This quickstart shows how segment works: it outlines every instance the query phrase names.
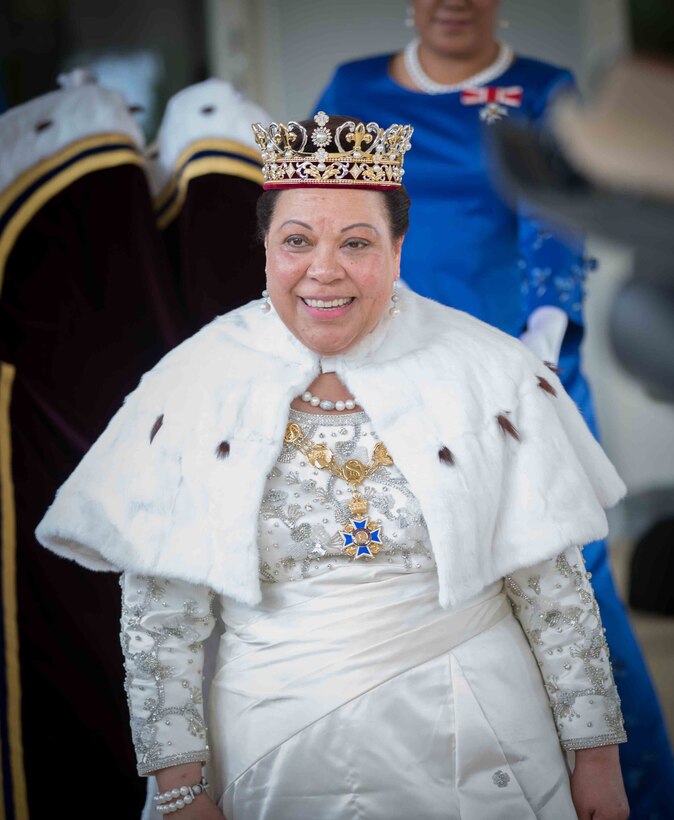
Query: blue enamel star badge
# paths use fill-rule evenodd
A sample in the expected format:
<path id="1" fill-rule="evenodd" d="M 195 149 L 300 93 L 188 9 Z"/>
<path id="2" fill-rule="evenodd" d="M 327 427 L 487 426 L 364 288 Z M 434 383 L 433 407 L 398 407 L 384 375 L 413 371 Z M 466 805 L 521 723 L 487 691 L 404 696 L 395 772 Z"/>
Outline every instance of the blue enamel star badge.
<path id="1" fill-rule="evenodd" d="M 354 559 L 365 558 L 373 558 L 378 553 L 383 542 L 381 537 L 382 527 L 370 522 L 368 518 L 352 520 L 340 533 L 344 541 L 343 546 L 343 551 Z"/>

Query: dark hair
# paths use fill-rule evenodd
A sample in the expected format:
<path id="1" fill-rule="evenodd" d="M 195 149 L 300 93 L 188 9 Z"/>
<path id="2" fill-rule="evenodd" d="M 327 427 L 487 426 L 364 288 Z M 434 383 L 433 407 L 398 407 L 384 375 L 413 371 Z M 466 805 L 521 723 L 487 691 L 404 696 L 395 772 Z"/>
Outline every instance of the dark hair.
<path id="1" fill-rule="evenodd" d="M 377 191 L 384 199 L 392 238 L 397 239 L 405 235 L 409 225 L 409 215 L 410 199 L 403 185 L 399 187 L 387 190 Z M 272 220 L 277 200 L 283 189 L 271 189 L 263 192 L 257 200 L 257 210 L 258 236 L 262 242 L 267 234 Z M 357 119 L 336 115 L 331 115 L 328 124 L 333 134 L 336 127 L 346 122 L 351 121 L 357 124 L 362 121 Z M 305 120 L 299 123 L 310 132 L 317 126 L 313 120 Z M 337 152 L 337 148 L 332 141 L 326 148 L 329 152 Z"/>
<path id="2" fill-rule="evenodd" d="M 397 239 L 405 235 L 409 225 L 409 214 L 410 200 L 404 185 L 394 189 L 383 191 L 375 191 L 384 197 L 392 238 Z M 258 238 L 262 242 L 267 235 L 274 212 L 277 198 L 284 191 L 280 189 L 274 189 L 263 192 L 258 199 L 256 208 L 257 212 Z"/>

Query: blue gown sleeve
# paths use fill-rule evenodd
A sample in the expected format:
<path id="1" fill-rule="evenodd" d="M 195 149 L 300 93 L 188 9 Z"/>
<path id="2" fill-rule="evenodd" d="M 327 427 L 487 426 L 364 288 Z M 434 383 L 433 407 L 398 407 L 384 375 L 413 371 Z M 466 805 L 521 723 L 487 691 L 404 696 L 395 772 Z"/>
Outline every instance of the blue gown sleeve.
<path id="1" fill-rule="evenodd" d="M 549 226 L 534 218 L 523 203 L 518 209 L 519 217 L 519 232 L 520 266 L 523 272 L 522 283 L 526 305 L 526 315 L 530 316 L 537 309 L 544 306 L 553 306 L 562 309 L 574 324 L 583 326 L 583 308 L 584 286 L 587 272 L 595 266 L 594 260 L 587 260 L 584 255 L 584 242 L 582 237 L 561 237 Z M 555 78 L 536 98 L 532 121 L 535 126 L 543 128 L 550 102 L 560 90 L 576 88 L 571 72 L 559 71 Z"/>

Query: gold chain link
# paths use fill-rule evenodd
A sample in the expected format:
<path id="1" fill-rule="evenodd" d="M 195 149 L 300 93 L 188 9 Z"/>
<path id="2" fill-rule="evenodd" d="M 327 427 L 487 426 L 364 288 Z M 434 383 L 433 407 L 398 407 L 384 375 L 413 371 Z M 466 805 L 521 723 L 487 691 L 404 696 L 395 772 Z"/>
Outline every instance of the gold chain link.
<path id="1" fill-rule="evenodd" d="M 304 454 L 310 464 L 319 469 L 326 469 L 333 475 L 346 481 L 355 490 L 356 486 L 369 477 L 380 467 L 393 465 L 393 460 L 382 442 L 376 444 L 371 458 L 367 466 L 357 459 L 349 459 L 341 468 L 336 462 L 334 454 L 327 445 L 321 443 L 317 444 L 306 438 L 299 424 L 292 422 L 287 425 L 284 441 L 286 445 L 293 445 Z"/>

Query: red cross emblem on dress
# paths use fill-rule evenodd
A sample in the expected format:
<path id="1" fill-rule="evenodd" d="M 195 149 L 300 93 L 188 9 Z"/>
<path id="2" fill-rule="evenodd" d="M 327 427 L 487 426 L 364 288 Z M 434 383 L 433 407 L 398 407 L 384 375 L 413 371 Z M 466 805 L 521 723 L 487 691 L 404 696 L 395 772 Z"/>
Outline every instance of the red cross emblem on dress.
<path id="1" fill-rule="evenodd" d="M 483 106 L 479 113 L 480 119 L 488 124 L 496 121 L 508 115 L 508 108 L 519 108 L 522 103 L 524 89 L 520 86 L 500 87 L 488 86 L 465 89 L 461 94 L 460 100 L 462 105 L 478 105 Z"/>

